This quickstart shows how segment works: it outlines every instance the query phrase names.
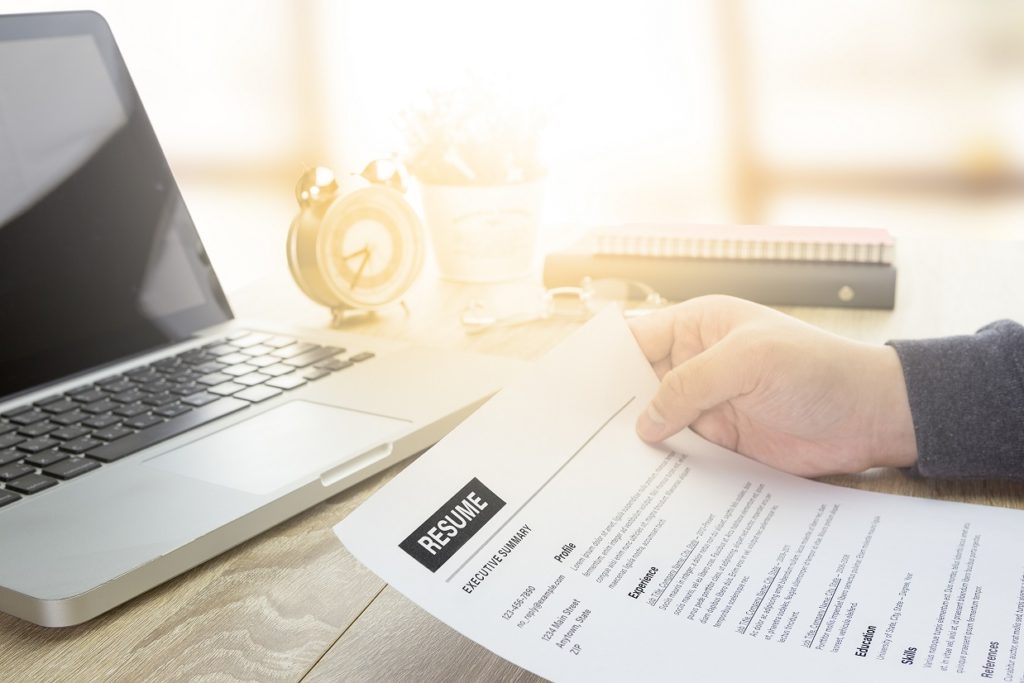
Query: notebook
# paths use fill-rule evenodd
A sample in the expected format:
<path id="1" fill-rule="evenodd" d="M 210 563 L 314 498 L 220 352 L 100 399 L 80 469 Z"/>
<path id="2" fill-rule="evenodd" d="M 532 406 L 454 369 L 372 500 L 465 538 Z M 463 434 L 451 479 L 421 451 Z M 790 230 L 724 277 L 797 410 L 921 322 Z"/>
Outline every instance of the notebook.
<path id="1" fill-rule="evenodd" d="M 893 309 L 896 289 L 895 241 L 890 233 L 882 229 L 705 225 L 628 225 L 596 229 L 571 247 L 546 256 L 543 275 L 545 287 L 578 286 L 584 278 L 613 278 L 643 282 L 669 300 L 680 301 L 708 294 L 730 295 L 769 305 Z"/>
<path id="2" fill-rule="evenodd" d="M 593 232 L 593 254 L 601 255 L 642 256 L 672 258 L 700 258 L 754 260 L 778 260 L 891 264 L 894 258 L 895 242 L 891 234 L 885 229 L 824 227 L 784 227 L 753 225 L 703 225 L 699 224 L 657 225 L 634 224 L 603 228 Z"/>

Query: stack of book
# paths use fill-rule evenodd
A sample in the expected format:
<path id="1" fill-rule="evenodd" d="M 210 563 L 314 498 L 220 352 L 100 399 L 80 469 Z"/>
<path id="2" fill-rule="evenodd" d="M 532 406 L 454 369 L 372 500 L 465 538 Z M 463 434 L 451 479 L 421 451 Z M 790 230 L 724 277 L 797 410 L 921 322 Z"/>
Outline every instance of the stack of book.
<path id="1" fill-rule="evenodd" d="M 644 282 L 668 300 L 679 301 L 707 294 L 726 294 L 769 305 L 825 306 L 893 309 L 895 299 L 896 269 L 894 265 L 895 243 L 891 234 L 883 229 L 697 225 L 657 226 L 636 225 L 596 230 L 569 249 L 547 255 L 544 267 L 544 282 L 547 287 L 579 285 L 585 277 L 625 279 Z"/>

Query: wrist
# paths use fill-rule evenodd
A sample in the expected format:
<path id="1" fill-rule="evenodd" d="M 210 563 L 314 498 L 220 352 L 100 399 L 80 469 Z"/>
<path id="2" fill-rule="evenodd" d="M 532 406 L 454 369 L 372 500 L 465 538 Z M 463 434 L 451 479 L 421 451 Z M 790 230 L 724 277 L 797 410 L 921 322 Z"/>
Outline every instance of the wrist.
<path id="1" fill-rule="evenodd" d="M 878 373 L 873 383 L 877 391 L 871 440 L 872 446 L 871 458 L 875 466 L 903 468 L 913 466 L 918 458 L 916 437 L 902 365 L 894 348 L 886 345 L 872 348 Z"/>

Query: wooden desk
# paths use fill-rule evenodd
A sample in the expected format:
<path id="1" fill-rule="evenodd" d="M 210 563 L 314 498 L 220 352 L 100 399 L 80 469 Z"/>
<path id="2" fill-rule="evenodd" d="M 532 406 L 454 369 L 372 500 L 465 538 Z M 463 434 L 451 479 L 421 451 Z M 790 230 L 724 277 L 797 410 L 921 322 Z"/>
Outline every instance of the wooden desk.
<path id="1" fill-rule="evenodd" d="M 44 629 L 0 614 L 0 678 L 6 681 L 77 680 L 453 680 L 529 680 L 535 677 L 470 642 L 419 609 L 355 561 L 334 537 L 330 528 L 400 470 L 401 464 L 87 624 L 67 629 Z M 1024 243 L 916 238 L 901 236 L 898 303 L 895 312 L 791 308 L 790 313 L 839 333 L 869 341 L 970 332 L 985 323 L 1004 316 L 1024 320 L 1024 292 L 1020 272 L 1024 264 Z M 535 283 L 464 287 L 438 281 L 428 273 L 409 295 L 410 315 L 396 312 L 352 325 L 353 331 L 528 358 L 536 357 L 571 330 L 575 323 L 554 321 L 466 336 L 458 324 L 459 312 L 471 298 L 511 301 L 539 289 Z M 860 475 L 828 478 L 835 484 L 901 494 L 1024 508 L 1024 484 L 1001 482 L 944 482 L 913 480 L 893 471 L 877 470 Z M 298 293 L 281 268 L 260 285 L 232 297 L 239 316 L 282 317 L 321 327 L 328 316 Z"/>

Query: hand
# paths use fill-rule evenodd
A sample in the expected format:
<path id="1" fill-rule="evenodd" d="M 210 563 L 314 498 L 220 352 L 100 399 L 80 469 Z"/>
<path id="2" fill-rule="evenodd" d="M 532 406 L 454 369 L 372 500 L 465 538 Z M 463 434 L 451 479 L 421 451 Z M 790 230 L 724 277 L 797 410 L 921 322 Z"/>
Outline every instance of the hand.
<path id="1" fill-rule="evenodd" d="M 658 442 L 689 426 L 707 439 L 776 468 L 804 476 L 858 472 L 874 466 L 907 467 L 917 461 L 917 448 L 902 369 L 894 348 L 856 342 L 826 332 L 763 306 L 727 296 L 708 296 L 694 299 L 630 321 L 631 330 L 661 381 L 658 393 L 636 424 L 638 433 L 645 441 Z"/>

